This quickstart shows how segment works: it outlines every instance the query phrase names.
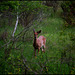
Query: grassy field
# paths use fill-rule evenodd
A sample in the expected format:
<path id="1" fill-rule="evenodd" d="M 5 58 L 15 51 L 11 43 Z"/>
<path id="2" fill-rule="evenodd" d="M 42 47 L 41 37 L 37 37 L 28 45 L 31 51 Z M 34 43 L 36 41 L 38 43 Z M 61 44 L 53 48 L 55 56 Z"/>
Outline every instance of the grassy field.
<path id="1" fill-rule="evenodd" d="M 74 48 L 75 50 L 74 44 L 75 46 L 75 27 L 71 28 L 67 27 L 68 28 L 64 27 L 64 20 L 59 16 L 58 17 L 56 12 L 55 16 L 52 16 L 44 18 L 43 19 L 41 22 L 35 21 L 33 24 L 26 33 L 25 36 L 25 41 L 21 41 L 22 37 L 17 41 L 14 44 L 10 52 L 9 56 L 6 61 L 5 58 L 5 53 L 4 55 L 5 49 L 3 48 L 1 48 L 0 53 L 0 57 L 1 61 L 0 59 L 1 64 L 0 68 L 1 72 L 0 73 L 4 73 L 5 71 L 5 74 L 20 74 L 25 72 L 25 66 L 23 60 L 25 59 L 27 60 L 26 63 L 30 69 L 31 70 L 27 71 L 27 75 L 29 73 L 33 73 L 30 71 L 33 71 L 42 74 L 46 74 L 44 73 L 49 74 L 75 74 L 75 64 L 74 64 L 71 62 L 75 60 L 69 60 L 71 59 L 69 58 L 72 57 L 74 59 L 75 55 L 75 51 Z M 42 32 L 37 36 L 43 35 L 45 36 L 47 41 L 46 44 L 46 48 L 45 53 L 42 53 L 41 49 L 39 55 L 37 51 L 37 55 L 35 59 L 34 55 L 33 40 L 33 29 L 37 30 L 35 31 L 42 30 Z M 15 27 L 8 27 L 8 28 L 7 32 L 9 33 L 9 37 L 7 38 L 11 38 L 11 33 L 12 35 L 13 29 Z M 23 29 L 21 25 L 20 27 L 19 24 L 17 30 L 15 34 L 16 35 Z M 0 43 L 1 47 L 5 42 L 1 40 Z M 1 29 L 0 28 L 1 33 L 3 32 L 5 27 Z M 18 48 L 19 49 L 12 49 L 16 47 L 18 46 Z M 9 49 L 8 47 L 7 52 Z M 10 39 L 6 40 L 9 41 L 9 40 Z M 59 12 L 57 13 L 59 14 Z M 19 46 L 17 45 L 21 45 Z M 63 57 L 63 61 L 62 59 Z M 68 61 L 70 62 L 67 62 Z M 22 66 L 19 66 L 20 65 Z"/>

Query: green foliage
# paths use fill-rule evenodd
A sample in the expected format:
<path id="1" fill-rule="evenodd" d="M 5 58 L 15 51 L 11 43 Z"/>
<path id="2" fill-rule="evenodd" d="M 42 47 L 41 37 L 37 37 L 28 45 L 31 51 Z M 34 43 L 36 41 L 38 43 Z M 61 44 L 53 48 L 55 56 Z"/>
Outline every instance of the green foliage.
<path id="1" fill-rule="evenodd" d="M 21 1 L 23 2 L 19 2 L 19 10 L 20 12 L 24 12 L 28 13 L 35 12 L 40 9 L 44 8 L 45 6 L 43 8 L 43 6 L 40 1 Z"/>
<path id="2" fill-rule="evenodd" d="M 0 2 L 0 12 L 11 11 L 15 10 L 16 9 L 18 5 L 18 1 L 4 1 Z"/>
<path id="3" fill-rule="evenodd" d="M 43 8 L 46 7 L 42 5 L 41 2 L 42 1 L 3 1 L 1 2 L 0 3 L 0 12 L 11 11 L 15 11 L 13 10 L 18 11 L 20 12 L 18 13 L 27 12 L 25 13 L 30 13 L 30 12 L 38 10 Z M 17 9 L 17 7 L 18 7 L 18 8 Z"/>

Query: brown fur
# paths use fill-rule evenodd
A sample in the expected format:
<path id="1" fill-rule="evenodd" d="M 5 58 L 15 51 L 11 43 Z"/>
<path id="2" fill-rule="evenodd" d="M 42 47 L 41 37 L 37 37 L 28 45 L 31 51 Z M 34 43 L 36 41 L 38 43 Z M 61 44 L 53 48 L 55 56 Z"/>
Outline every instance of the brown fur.
<path id="1" fill-rule="evenodd" d="M 36 49 L 38 49 L 38 54 L 40 49 L 41 48 L 44 53 L 45 51 L 46 46 L 45 48 L 46 41 L 46 38 L 43 36 L 39 36 L 39 38 L 37 38 L 39 33 L 41 33 L 41 30 L 37 32 L 34 31 L 36 30 L 33 30 L 34 34 L 34 39 L 33 43 L 34 51 L 35 57 L 36 55 Z M 45 49 L 42 48 L 43 46 L 44 48 Z"/>

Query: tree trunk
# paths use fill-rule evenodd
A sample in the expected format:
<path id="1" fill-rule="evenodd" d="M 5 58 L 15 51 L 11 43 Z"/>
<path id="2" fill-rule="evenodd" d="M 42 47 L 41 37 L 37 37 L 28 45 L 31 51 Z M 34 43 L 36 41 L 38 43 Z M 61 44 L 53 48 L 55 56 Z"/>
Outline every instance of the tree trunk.
<path id="1" fill-rule="evenodd" d="M 18 11 L 17 13 L 17 18 L 15 26 L 14 31 L 12 35 L 14 38 L 14 35 L 16 31 L 18 23 Z"/>

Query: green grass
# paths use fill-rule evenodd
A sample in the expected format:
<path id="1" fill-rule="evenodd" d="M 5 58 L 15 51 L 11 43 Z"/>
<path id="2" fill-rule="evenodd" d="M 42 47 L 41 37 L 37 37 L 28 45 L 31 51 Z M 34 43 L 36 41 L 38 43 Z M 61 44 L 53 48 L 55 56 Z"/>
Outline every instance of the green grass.
<path id="1" fill-rule="evenodd" d="M 73 38 L 75 35 L 74 34 L 75 30 L 74 32 L 75 29 L 74 27 L 73 29 L 71 28 L 64 29 L 63 26 L 64 23 L 62 19 L 60 18 L 47 18 L 42 21 L 44 22 L 42 22 L 36 27 L 35 28 L 36 31 L 40 30 L 41 28 L 42 32 L 43 33 L 38 34 L 40 35 L 38 36 L 43 35 L 46 37 L 47 41 L 46 46 L 47 46 L 45 54 L 42 54 L 40 50 L 40 54 L 38 55 L 37 53 L 37 57 L 35 60 L 34 55 L 34 51 L 32 50 L 34 50 L 32 46 L 32 42 L 34 42 L 32 40 L 28 42 L 25 44 L 26 46 L 24 49 L 28 51 L 25 51 L 24 55 L 27 60 L 32 62 L 33 63 L 38 63 L 38 61 L 39 61 L 44 64 L 44 63 L 46 60 L 46 55 L 48 60 L 49 59 L 50 61 L 50 57 L 57 57 L 59 60 L 61 57 L 61 53 L 63 53 L 65 49 L 66 52 L 68 48 L 69 47 L 70 48 L 71 48 L 71 51 L 74 51 L 74 49 L 70 47 L 69 46 L 73 46 L 73 41 L 70 40 L 70 35 L 74 35 L 74 36 L 72 36 Z M 48 73 L 53 74 L 69 74 L 69 71 L 71 70 L 65 70 L 68 69 L 69 67 L 71 66 L 69 66 L 65 63 L 64 65 L 59 63 L 61 62 L 56 60 L 58 59 L 54 58 L 52 63 L 49 63 L 49 68 L 48 66 L 49 70 Z M 39 66 L 32 64 L 34 65 L 31 64 L 34 70 L 37 69 L 38 69 Z M 61 66 L 58 65 L 59 66 L 58 69 L 57 71 L 57 65 L 54 65 L 55 64 L 53 63 L 57 61 L 60 65 Z M 66 53 L 66 54 L 68 58 L 69 53 L 68 55 L 69 52 Z M 71 54 L 74 58 L 75 57 L 73 53 Z M 31 32 L 28 33 L 33 34 L 32 30 Z M 73 34 L 70 33 L 72 33 L 73 31 Z M 67 48 L 67 44 L 68 46 Z M 60 69 L 61 67 L 61 71 Z M 74 44 L 75 46 L 75 43 Z"/>
<path id="2" fill-rule="evenodd" d="M 18 46 L 19 44 L 18 50 L 14 49 L 11 49 L 11 51 L 7 60 L 8 61 L 4 61 L 3 59 L 4 55 L 4 51 L 3 47 L 2 50 L 0 52 L 0 57 L 2 57 L 0 62 L 2 62 L 5 64 L 2 64 L 1 68 L 1 72 L 4 67 L 5 69 L 4 71 L 3 69 L 3 73 L 5 71 L 6 74 L 19 74 L 24 73 L 24 68 L 25 70 L 24 66 L 21 67 L 17 65 L 23 65 L 23 63 L 22 59 L 26 58 L 27 62 L 26 63 L 31 69 L 32 70 L 39 72 L 37 73 L 42 73 L 42 74 L 46 73 L 45 69 L 44 67 L 42 72 L 40 72 L 41 68 L 40 65 L 45 66 L 46 66 L 47 73 L 50 74 L 72 74 L 70 73 L 74 74 L 75 72 L 75 63 L 73 68 L 71 65 L 69 67 L 67 63 L 65 63 L 61 64 L 60 58 L 61 60 L 61 55 L 62 53 L 64 58 L 64 51 L 66 51 L 66 57 L 69 58 L 69 54 L 70 55 L 74 58 L 75 56 L 75 50 L 74 52 L 75 46 L 74 48 L 75 42 L 75 33 L 74 35 L 75 31 L 75 27 L 71 28 L 67 28 L 63 27 L 64 25 L 64 20 L 60 17 L 56 16 L 54 17 L 50 17 L 44 18 L 42 22 L 35 21 L 33 24 L 35 26 L 31 26 L 30 29 L 26 33 L 25 40 L 27 41 L 23 42 L 24 41 L 20 40 L 16 42 L 15 43 L 12 48 L 14 48 Z M 46 48 L 45 53 L 42 53 L 41 49 L 39 55 L 38 53 L 38 49 L 37 51 L 37 55 L 35 59 L 34 55 L 33 40 L 33 31 L 34 27 L 36 31 L 41 30 L 43 31 L 37 36 L 43 35 L 45 36 L 47 41 L 46 44 Z M 14 29 L 14 27 L 6 27 L 9 29 L 7 30 L 10 35 L 9 38 L 11 38 L 12 33 Z M 15 35 L 16 35 L 24 28 L 21 26 L 19 24 L 16 32 Z M 1 39 L 0 44 L 1 45 L 5 44 L 4 43 Z M 0 28 L 1 34 L 4 30 L 4 29 L 3 27 L 1 30 Z M 70 54 L 69 53 L 69 49 L 71 50 L 71 54 Z M 23 53 L 24 58 L 21 56 Z M 29 69 L 28 74 L 29 72 L 32 73 Z M 28 39 L 28 36 L 30 40 L 26 40 Z M 57 16 L 57 13 L 61 13 L 59 12 L 56 13 Z M 20 60 L 21 62 L 17 61 Z M 20 39 L 22 38 L 21 36 Z M 15 65 L 17 66 L 14 66 Z"/>

